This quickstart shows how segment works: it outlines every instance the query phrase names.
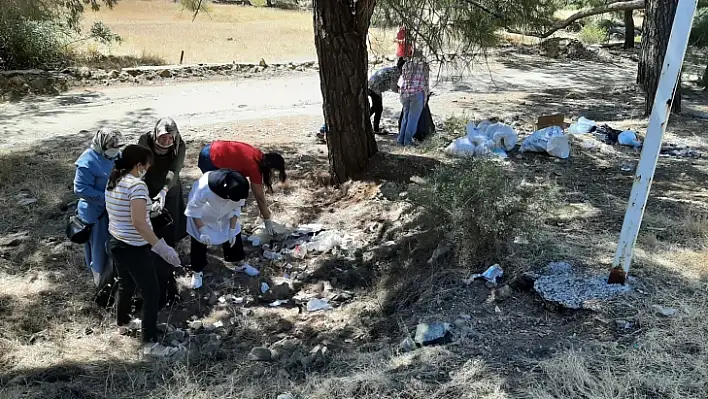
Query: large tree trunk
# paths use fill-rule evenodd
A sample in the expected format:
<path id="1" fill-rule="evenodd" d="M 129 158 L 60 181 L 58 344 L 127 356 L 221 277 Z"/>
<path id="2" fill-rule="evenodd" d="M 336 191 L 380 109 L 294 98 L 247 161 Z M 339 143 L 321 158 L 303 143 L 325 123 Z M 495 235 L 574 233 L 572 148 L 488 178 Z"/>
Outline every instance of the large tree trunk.
<path id="1" fill-rule="evenodd" d="M 624 49 L 633 49 L 635 45 L 635 28 L 633 16 L 633 10 L 625 10 L 624 13 L 625 35 Z"/>
<path id="2" fill-rule="evenodd" d="M 638 68 L 637 82 L 645 93 L 645 114 L 650 114 L 654 101 L 670 35 L 677 6 L 679 0 L 647 0 L 644 19 L 641 44 L 642 50 Z M 672 111 L 679 114 L 681 110 L 681 97 L 680 93 L 681 79 L 679 78 L 675 90 Z"/>
<path id="3" fill-rule="evenodd" d="M 704 88 L 704 90 L 708 90 L 708 64 L 704 70 L 701 82 L 701 84 Z"/>
<path id="4" fill-rule="evenodd" d="M 343 183 L 355 173 L 365 168 L 369 160 L 378 150 L 370 119 L 367 86 L 368 57 L 366 40 L 371 17 L 375 4 L 375 0 L 313 0 L 315 43 L 318 55 L 324 117 L 328 130 L 326 138 L 329 154 L 330 173 L 334 184 Z"/>

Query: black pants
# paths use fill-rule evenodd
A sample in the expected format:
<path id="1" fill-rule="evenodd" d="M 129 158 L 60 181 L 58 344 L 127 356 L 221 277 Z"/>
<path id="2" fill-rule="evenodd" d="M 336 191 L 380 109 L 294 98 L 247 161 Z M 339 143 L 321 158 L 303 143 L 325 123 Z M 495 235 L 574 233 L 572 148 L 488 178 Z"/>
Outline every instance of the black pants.
<path id="1" fill-rule="evenodd" d="M 157 318 L 159 307 L 160 286 L 153 255 L 148 245 L 140 247 L 129 245 L 111 237 L 109 246 L 114 260 L 118 275 L 118 285 L 116 303 L 117 323 L 120 327 L 129 324 L 132 299 L 137 287 L 141 291 L 143 300 L 142 311 L 142 342 L 157 342 Z"/>
<path id="2" fill-rule="evenodd" d="M 207 246 L 192 237 L 191 240 L 191 249 L 190 253 L 191 267 L 194 272 L 202 272 L 205 268 L 207 264 Z M 233 247 L 227 242 L 222 245 L 224 255 L 224 259 L 228 262 L 236 262 L 244 260 L 245 258 L 241 234 L 239 233 L 236 238 L 236 241 Z"/>
<path id="3" fill-rule="evenodd" d="M 382 96 L 376 93 L 369 89 L 368 91 L 368 95 L 371 99 L 372 104 L 370 110 L 370 116 L 373 115 L 374 117 L 373 126 L 375 134 L 376 133 L 380 132 L 380 122 L 383 110 Z"/>

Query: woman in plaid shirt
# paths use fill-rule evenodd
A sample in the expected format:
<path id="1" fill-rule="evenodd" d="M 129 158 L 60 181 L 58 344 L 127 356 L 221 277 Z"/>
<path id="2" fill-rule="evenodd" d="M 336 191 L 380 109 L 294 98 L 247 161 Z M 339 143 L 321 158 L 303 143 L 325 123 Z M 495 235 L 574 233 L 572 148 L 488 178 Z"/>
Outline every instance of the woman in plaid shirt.
<path id="1" fill-rule="evenodd" d="M 401 76 L 398 83 L 400 96 L 400 100 L 403 106 L 403 116 L 397 141 L 402 145 L 413 145 L 413 138 L 417 130 L 418 122 L 425 106 L 426 100 L 429 94 L 429 66 L 416 50 L 413 59 L 405 63 L 403 67 Z"/>

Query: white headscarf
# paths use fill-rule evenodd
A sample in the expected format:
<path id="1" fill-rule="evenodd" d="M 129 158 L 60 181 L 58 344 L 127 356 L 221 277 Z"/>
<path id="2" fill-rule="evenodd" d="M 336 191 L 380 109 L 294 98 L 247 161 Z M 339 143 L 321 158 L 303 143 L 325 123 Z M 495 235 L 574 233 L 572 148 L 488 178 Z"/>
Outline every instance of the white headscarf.
<path id="1" fill-rule="evenodd" d="M 171 150 L 177 155 L 181 139 L 178 127 L 175 121 L 169 117 L 164 117 L 159 119 L 155 126 L 152 136 L 153 151 L 161 155 L 166 153 Z M 168 148 L 161 147 L 158 143 L 158 138 L 166 133 L 173 137 L 173 145 Z"/>
<path id="2" fill-rule="evenodd" d="M 110 128 L 102 128 L 97 131 L 92 140 L 91 147 L 93 150 L 102 155 L 105 156 L 105 150 L 112 148 L 117 148 L 123 145 L 123 137 L 120 131 L 116 129 Z"/>

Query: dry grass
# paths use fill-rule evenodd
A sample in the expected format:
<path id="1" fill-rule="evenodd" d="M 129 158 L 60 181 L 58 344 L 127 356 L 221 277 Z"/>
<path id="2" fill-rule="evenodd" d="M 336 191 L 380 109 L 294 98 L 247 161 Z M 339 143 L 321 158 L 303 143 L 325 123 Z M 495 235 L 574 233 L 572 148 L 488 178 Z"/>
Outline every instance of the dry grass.
<path id="1" fill-rule="evenodd" d="M 312 60 L 316 59 L 313 34 L 313 22 L 311 12 L 283 10 L 260 7 L 248 7 L 212 4 L 207 14 L 201 14 L 192 23 L 192 14 L 181 9 L 180 4 L 165 0 L 123 0 L 112 10 L 103 10 L 97 13 L 87 13 L 85 23 L 87 27 L 96 20 L 102 21 L 123 38 L 123 42 L 106 47 L 90 46 L 89 50 L 117 56 L 148 57 L 157 57 L 171 64 L 178 63 L 181 50 L 185 52 L 185 63 L 216 62 L 257 62 L 262 58 L 269 62 L 284 62 Z M 394 55 L 393 33 L 375 31 L 371 35 L 372 51 Z"/>

